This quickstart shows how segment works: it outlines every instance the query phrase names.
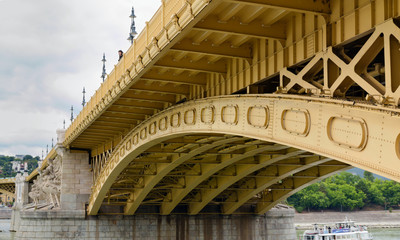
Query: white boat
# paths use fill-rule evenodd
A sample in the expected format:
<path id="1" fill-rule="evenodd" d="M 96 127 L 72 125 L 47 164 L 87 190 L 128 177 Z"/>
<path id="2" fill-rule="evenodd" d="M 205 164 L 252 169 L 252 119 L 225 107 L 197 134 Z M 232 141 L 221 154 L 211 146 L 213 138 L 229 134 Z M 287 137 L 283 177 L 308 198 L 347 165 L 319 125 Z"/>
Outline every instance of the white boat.
<path id="1" fill-rule="evenodd" d="M 347 218 L 341 222 L 337 222 L 333 224 L 313 224 L 313 230 L 306 230 L 303 234 L 303 236 L 300 236 L 300 240 L 373 240 L 372 234 L 369 233 L 366 226 L 356 225 L 354 221 L 348 220 Z"/>

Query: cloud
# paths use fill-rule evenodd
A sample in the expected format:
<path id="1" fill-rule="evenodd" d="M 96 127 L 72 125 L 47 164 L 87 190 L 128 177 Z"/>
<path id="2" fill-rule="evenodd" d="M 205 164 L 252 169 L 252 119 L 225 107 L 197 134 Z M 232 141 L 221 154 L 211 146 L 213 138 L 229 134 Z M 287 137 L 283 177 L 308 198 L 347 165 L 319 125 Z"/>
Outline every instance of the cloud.
<path id="1" fill-rule="evenodd" d="M 104 51 L 107 59 L 106 70 L 110 73 L 113 65 L 117 62 L 117 49 L 127 50 L 130 44 L 126 39 L 129 33 L 130 23 L 129 15 L 133 4 L 135 8 L 137 32 L 141 30 L 156 11 L 160 4 L 160 0 L 136 1 L 127 0 L 109 1 L 100 1 L 90 0 L 84 1 L 72 0 L 68 1 L 56 0 L 12 0 L 0 0 L 0 30 L 1 34 L 0 43 L 0 154 L 22 154 L 41 155 L 41 149 L 45 149 L 46 145 L 50 144 L 57 128 L 61 128 L 64 119 L 69 123 L 70 107 L 74 106 L 76 116 L 81 108 L 82 92 L 84 86 L 87 92 L 87 101 L 100 85 L 102 65 L 101 59 Z"/>

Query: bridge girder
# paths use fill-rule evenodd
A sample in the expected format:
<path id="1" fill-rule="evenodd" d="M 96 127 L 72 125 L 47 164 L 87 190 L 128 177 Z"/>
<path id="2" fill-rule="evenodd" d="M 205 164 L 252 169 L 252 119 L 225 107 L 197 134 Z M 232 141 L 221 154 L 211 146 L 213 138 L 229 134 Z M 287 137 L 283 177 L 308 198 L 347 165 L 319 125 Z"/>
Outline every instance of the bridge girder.
<path id="1" fill-rule="evenodd" d="M 283 32 L 284 27 L 283 25 L 275 24 L 270 26 L 266 26 L 261 22 L 242 23 L 242 22 L 234 19 L 224 22 L 219 21 L 218 17 L 214 16 L 210 16 L 197 23 L 193 29 L 198 30 L 219 33 L 225 33 L 231 35 L 243 36 L 245 37 L 252 38 L 271 39 L 281 41 L 286 41 L 286 35 L 284 31 Z"/>
<path id="2" fill-rule="evenodd" d="M 157 73 L 156 71 L 146 73 L 146 74 L 140 78 L 143 80 L 153 82 L 151 81 L 158 82 L 171 83 L 187 85 L 204 87 L 207 83 L 206 84 L 205 76 L 201 74 L 193 74 L 183 73 L 179 74 L 171 73 L 170 74 L 165 72 L 161 73 Z"/>
<path id="3" fill-rule="evenodd" d="M 249 62 L 251 59 L 251 50 L 250 45 L 237 47 L 229 44 L 219 44 L 219 45 L 209 42 L 210 41 L 199 43 L 195 43 L 189 39 L 185 39 L 174 46 L 171 50 L 177 51 L 193 53 L 208 55 L 224 57 L 231 58 L 238 58 L 245 59 Z"/>
<path id="4" fill-rule="evenodd" d="M 317 1 L 311 0 L 302 1 L 290 0 L 283 2 L 279 0 L 224 0 L 224 1 L 233 3 L 251 5 L 255 6 L 273 8 L 287 10 L 296 12 L 307 13 L 327 15 L 331 13 L 331 10 L 328 1 L 318 0 Z"/>

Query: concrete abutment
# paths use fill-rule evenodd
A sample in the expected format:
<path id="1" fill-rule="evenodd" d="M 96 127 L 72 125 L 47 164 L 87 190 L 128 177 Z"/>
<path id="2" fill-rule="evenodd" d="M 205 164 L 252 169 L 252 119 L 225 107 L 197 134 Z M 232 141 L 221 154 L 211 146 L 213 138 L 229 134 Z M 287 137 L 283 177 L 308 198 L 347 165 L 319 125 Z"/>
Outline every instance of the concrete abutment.
<path id="1" fill-rule="evenodd" d="M 21 212 L 21 218 L 20 229 L 17 233 L 17 240 L 38 239 L 72 239 L 95 240 L 108 240 L 115 239 L 122 240 L 129 239 L 152 240 L 156 239 L 167 240 L 183 240 L 190 239 L 197 240 L 216 239 L 223 240 L 227 239 L 238 240 L 295 240 L 295 231 L 293 221 L 294 211 L 291 209 L 273 209 L 264 215 L 197 215 L 193 216 L 185 215 L 171 215 L 167 216 L 153 215 L 115 216 L 97 216 L 91 217 L 85 216 L 85 212 L 80 210 L 73 211 L 69 210 L 25 212 Z"/>

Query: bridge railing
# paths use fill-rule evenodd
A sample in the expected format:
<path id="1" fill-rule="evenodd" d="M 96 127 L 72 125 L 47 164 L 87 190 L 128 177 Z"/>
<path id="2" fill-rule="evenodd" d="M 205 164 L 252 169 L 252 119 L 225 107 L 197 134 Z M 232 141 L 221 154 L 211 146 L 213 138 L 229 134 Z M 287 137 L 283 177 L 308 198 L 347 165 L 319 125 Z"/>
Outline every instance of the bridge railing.
<path id="1" fill-rule="evenodd" d="M 163 0 L 161 6 L 142 31 L 124 55 L 104 82 L 91 98 L 77 117 L 66 131 L 64 145 L 71 143 L 85 128 L 89 124 L 99 116 L 112 101 L 112 100 L 121 95 L 126 86 L 130 85 L 132 81 L 138 74 L 152 59 L 163 48 L 180 32 L 182 28 L 190 22 L 194 15 L 198 13 L 207 5 L 209 1 L 199 0 Z"/>
<path id="2" fill-rule="evenodd" d="M 0 178 L 0 184 L 13 183 L 15 182 L 16 178 L 15 177 L 13 178 Z"/>

